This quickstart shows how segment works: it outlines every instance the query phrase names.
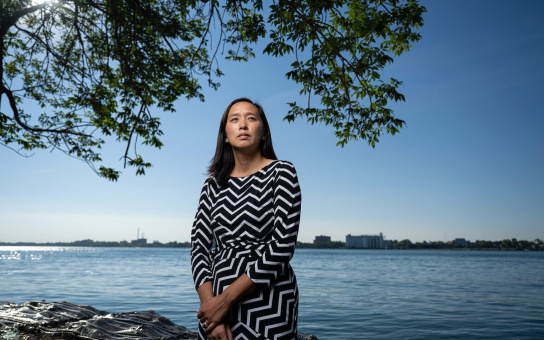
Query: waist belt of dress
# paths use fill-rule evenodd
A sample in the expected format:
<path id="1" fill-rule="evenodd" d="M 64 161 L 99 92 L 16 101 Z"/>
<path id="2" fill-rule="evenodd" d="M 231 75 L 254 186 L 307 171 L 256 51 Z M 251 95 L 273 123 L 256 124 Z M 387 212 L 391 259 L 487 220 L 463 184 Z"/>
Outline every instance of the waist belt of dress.
<path id="1" fill-rule="evenodd" d="M 272 241 L 260 242 L 249 242 L 245 241 L 247 242 L 232 243 L 224 245 L 215 249 L 212 254 L 214 261 L 225 259 L 245 258 L 250 259 L 256 259 L 260 258 L 267 247 Z"/>

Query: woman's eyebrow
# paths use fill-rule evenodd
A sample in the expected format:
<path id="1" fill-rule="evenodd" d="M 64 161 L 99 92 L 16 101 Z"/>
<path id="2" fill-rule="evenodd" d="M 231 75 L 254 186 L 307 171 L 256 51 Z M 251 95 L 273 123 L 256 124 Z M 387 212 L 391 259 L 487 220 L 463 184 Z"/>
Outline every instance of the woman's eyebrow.
<path id="1" fill-rule="evenodd" d="M 228 117 L 233 116 L 238 116 L 242 114 L 243 113 L 250 115 L 258 116 L 258 113 L 250 112 L 251 111 L 247 111 L 245 112 L 235 112 L 229 113 Z"/>

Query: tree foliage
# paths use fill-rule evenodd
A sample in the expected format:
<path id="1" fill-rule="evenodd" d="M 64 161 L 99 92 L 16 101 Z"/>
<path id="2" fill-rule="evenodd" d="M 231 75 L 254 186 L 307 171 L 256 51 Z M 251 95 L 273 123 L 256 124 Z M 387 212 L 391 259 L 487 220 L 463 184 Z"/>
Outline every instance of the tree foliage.
<path id="1" fill-rule="evenodd" d="M 277 57 L 290 56 L 294 60 L 286 77 L 301 85 L 301 93 L 308 99 L 303 103 L 292 102 L 286 120 L 305 118 L 311 123 L 324 123 L 333 127 L 341 147 L 351 140 L 364 139 L 374 147 L 383 132 L 394 134 L 405 124 L 388 107 L 391 101 L 402 101 L 405 97 L 397 91 L 402 82 L 395 79 L 382 80 L 381 74 L 386 65 L 421 38 L 416 29 L 423 24 L 422 15 L 426 10 L 415 1 L 279 0 L 267 2 L 260 0 L 52 0 L 38 4 L 29 0 L 1 0 L 0 5 L 0 100 L 8 101 L 0 115 L 0 144 L 23 154 L 36 149 L 57 149 L 86 162 L 101 176 L 116 181 L 120 171 L 102 165 L 100 150 L 108 135 L 125 144 L 124 165 L 134 166 L 138 175 L 152 165 L 145 161 L 135 146 L 140 144 L 160 148 L 162 131 L 159 114 L 164 111 L 174 111 L 174 102 L 181 98 L 203 100 L 202 82 L 217 90 L 217 77 L 222 75 L 218 61 L 223 55 L 227 60 L 245 61 L 255 56 L 252 46 L 262 38 L 269 39 L 263 52 Z"/>

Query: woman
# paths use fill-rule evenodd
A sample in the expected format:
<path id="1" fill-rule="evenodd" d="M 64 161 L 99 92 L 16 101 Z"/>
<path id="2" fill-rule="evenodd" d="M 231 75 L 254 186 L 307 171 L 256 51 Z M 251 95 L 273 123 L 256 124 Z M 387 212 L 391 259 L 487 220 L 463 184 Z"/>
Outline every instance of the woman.
<path id="1" fill-rule="evenodd" d="M 198 313 L 200 339 L 278 339 L 296 339 L 298 307 L 298 290 L 295 276 L 289 263 L 295 249 L 300 217 L 301 198 L 296 171 L 291 163 L 277 160 L 273 149 L 269 126 L 262 107 L 245 98 L 241 98 L 233 101 L 226 109 L 221 119 L 215 156 L 208 171 L 210 176 L 203 186 L 191 236 L 191 258 L 194 281 L 201 303 Z"/>

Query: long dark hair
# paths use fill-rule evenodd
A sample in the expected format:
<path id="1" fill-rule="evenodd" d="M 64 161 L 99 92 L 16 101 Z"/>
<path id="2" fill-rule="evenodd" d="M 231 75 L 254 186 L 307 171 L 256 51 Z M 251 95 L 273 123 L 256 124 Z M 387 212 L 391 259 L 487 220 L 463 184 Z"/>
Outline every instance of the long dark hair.
<path id="1" fill-rule="evenodd" d="M 212 177 L 222 186 L 228 185 L 227 184 L 230 174 L 234 168 L 235 162 L 233 151 L 231 145 L 225 142 L 226 136 L 225 128 L 226 126 L 228 115 L 233 105 L 240 102 L 247 102 L 253 105 L 258 109 L 258 113 L 263 123 L 263 134 L 266 138 L 260 141 L 260 145 L 259 146 L 262 156 L 269 159 L 278 160 L 273 148 L 272 139 L 268 122 L 263 109 L 260 105 L 247 98 L 238 98 L 231 102 L 223 113 L 220 123 L 215 154 L 208 169 L 208 174 Z"/>

